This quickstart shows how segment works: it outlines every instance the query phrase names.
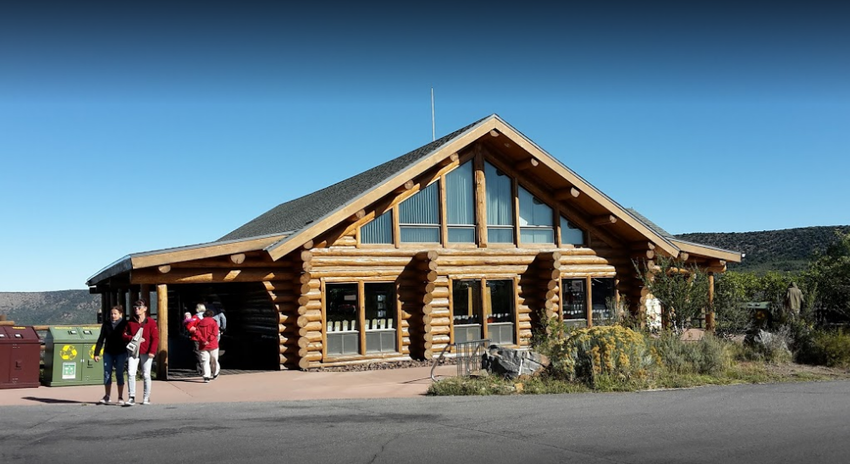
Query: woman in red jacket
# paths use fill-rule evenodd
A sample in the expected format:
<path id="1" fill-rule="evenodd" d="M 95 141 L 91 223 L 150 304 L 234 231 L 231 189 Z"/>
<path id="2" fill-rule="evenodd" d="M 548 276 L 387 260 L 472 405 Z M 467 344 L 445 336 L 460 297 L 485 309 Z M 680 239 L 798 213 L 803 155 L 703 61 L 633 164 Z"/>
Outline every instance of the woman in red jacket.
<path id="1" fill-rule="evenodd" d="M 196 324 L 196 333 L 198 340 L 198 348 L 200 353 L 203 370 L 204 383 L 208 383 L 210 380 L 218 377 L 220 371 L 220 367 L 218 361 L 218 341 L 219 329 L 218 324 L 214 318 L 215 313 L 211 309 L 207 309 L 203 318 Z M 211 374 L 211 368 L 210 364 L 211 357 L 215 362 L 215 372 Z"/>
<path id="2" fill-rule="evenodd" d="M 153 359 L 157 353 L 159 338 L 158 329 L 156 321 L 148 317 L 148 309 L 145 300 L 138 300 L 134 306 L 134 315 L 127 323 L 127 327 L 124 333 L 124 340 L 130 342 L 141 329 L 141 337 L 138 341 L 138 352 L 129 354 L 128 363 L 129 397 L 126 406 L 131 406 L 135 405 L 136 376 L 139 365 L 142 365 L 143 385 L 143 405 L 150 405 L 151 381 L 151 369 Z"/>

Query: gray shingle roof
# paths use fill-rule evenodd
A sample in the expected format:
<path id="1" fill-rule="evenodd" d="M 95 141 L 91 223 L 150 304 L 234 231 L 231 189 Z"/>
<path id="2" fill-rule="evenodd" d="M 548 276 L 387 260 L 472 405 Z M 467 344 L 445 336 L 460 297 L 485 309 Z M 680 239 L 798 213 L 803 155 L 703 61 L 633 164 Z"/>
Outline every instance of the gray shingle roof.
<path id="1" fill-rule="evenodd" d="M 642 215 L 632 208 L 625 208 L 626 211 L 639 221 L 659 235 L 663 237 L 668 239 L 675 238 L 674 236 L 659 226 Z"/>
<path id="2" fill-rule="evenodd" d="M 291 232 L 293 233 L 348 204 L 353 200 L 375 188 L 393 176 L 411 166 L 421 159 L 428 156 L 440 147 L 486 119 L 482 119 L 399 157 L 323 189 L 279 205 L 222 237 L 217 241 L 238 240 L 267 235 Z"/>

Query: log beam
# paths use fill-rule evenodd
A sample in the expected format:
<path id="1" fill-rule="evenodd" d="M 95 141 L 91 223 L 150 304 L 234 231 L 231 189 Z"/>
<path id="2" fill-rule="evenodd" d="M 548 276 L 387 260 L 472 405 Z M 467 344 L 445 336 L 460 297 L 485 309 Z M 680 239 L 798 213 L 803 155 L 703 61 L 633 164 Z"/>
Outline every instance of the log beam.
<path id="1" fill-rule="evenodd" d="M 523 171 L 537 167 L 539 165 L 539 161 L 536 158 L 532 157 L 521 161 L 516 164 L 515 167 L 518 171 Z"/>
<path id="2" fill-rule="evenodd" d="M 578 198 L 580 195 L 580 191 L 574 187 L 563 189 L 555 191 L 555 199 L 559 201 L 572 200 Z"/>
<path id="3" fill-rule="evenodd" d="M 592 224 L 596 226 L 605 226 L 615 224 L 617 221 L 617 217 L 612 214 L 605 215 L 594 217 L 592 220 Z"/>
<path id="4" fill-rule="evenodd" d="M 408 180 L 394 191 L 394 193 L 398 194 L 403 193 L 410 190 L 414 187 L 415 183 L 413 180 Z"/>

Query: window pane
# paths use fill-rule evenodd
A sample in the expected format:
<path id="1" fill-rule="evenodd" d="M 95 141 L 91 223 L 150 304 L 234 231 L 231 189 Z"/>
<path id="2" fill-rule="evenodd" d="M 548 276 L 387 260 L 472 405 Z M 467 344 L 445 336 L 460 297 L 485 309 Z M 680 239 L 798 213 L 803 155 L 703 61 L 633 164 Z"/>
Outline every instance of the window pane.
<path id="1" fill-rule="evenodd" d="M 591 302 L 593 314 L 594 324 L 603 322 L 612 319 L 614 315 L 613 305 L 609 304 L 615 295 L 614 278 L 593 278 L 591 281 Z"/>
<path id="2" fill-rule="evenodd" d="M 562 284 L 563 304 L 562 312 L 564 320 L 571 319 L 580 319 L 585 320 L 587 316 L 586 305 L 585 279 L 563 279 L 561 283 Z"/>
<path id="3" fill-rule="evenodd" d="M 563 244 L 584 245 L 584 232 L 580 229 L 571 223 L 561 215 L 560 219 L 561 233 L 561 243 Z"/>
<path id="4" fill-rule="evenodd" d="M 554 244 L 554 230 L 543 228 L 523 228 L 521 231 L 521 242 L 526 243 L 545 243 Z"/>
<path id="5" fill-rule="evenodd" d="M 361 243 L 374 244 L 389 244 L 393 243 L 392 234 L 392 220 L 391 211 L 387 211 L 379 217 L 361 227 Z"/>
<path id="6" fill-rule="evenodd" d="M 386 327 L 387 323 L 379 324 L 385 326 L 382 328 L 391 328 L 396 325 L 392 323 L 395 321 L 395 286 L 391 283 L 364 283 L 365 310 L 365 318 L 368 322 L 372 320 L 388 319 L 391 321 L 390 327 Z M 375 328 L 371 323 L 369 328 Z"/>
<path id="7" fill-rule="evenodd" d="M 440 243 L 440 232 L 438 227 L 418 227 L 402 226 L 400 228 L 401 242 L 410 243 Z"/>
<path id="8" fill-rule="evenodd" d="M 357 299 L 357 284 L 328 284 L 326 288 L 327 299 L 326 304 L 327 326 L 327 351 L 328 355 L 358 354 L 360 350 L 358 321 L 359 317 L 359 303 Z"/>
<path id="9" fill-rule="evenodd" d="M 509 280 L 487 280 L 487 287 L 490 294 L 490 312 L 491 322 L 513 322 L 514 302 L 513 281 Z"/>
<path id="10" fill-rule="evenodd" d="M 489 304 L 488 315 L 488 336 L 492 343 L 497 344 L 514 344 L 514 296 L 513 281 L 507 280 L 494 280 L 492 281 L 487 281 L 487 289 L 488 295 L 485 299 L 485 304 Z"/>
<path id="11" fill-rule="evenodd" d="M 429 186 L 407 199 L 399 205 L 399 219 L 401 224 L 418 224 L 439 225 L 439 213 L 438 204 L 439 186 L 437 181 Z"/>
<path id="12" fill-rule="evenodd" d="M 449 242 L 454 243 L 475 243 L 475 229 L 466 227 L 457 227 L 449 226 L 448 231 L 448 238 Z"/>
<path id="13" fill-rule="evenodd" d="M 500 228 L 488 227 L 488 242 L 493 243 L 514 243 L 513 229 L 507 228 Z"/>
<path id="14" fill-rule="evenodd" d="M 398 325 L 396 319 L 396 308 L 395 285 L 391 283 L 364 283 L 365 311 L 366 345 L 366 352 L 397 352 L 395 332 Z"/>
<path id="15" fill-rule="evenodd" d="M 553 227 L 553 212 L 552 208 L 536 198 L 523 188 L 519 186 L 520 220 L 520 226 L 532 225 Z"/>
<path id="16" fill-rule="evenodd" d="M 453 304 L 453 320 L 455 325 L 480 324 L 481 320 L 480 295 L 480 282 L 476 280 L 458 280 L 453 282 L 452 292 Z"/>
<path id="17" fill-rule="evenodd" d="M 486 206 L 487 212 L 487 225 L 513 225 L 512 179 L 488 163 L 485 163 Z"/>
<path id="18" fill-rule="evenodd" d="M 474 209 L 473 178 L 472 163 L 468 162 L 446 175 L 447 217 L 448 224 L 453 225 L 471 225 L 475 223 L 474 218 L 475 213 Z"/>

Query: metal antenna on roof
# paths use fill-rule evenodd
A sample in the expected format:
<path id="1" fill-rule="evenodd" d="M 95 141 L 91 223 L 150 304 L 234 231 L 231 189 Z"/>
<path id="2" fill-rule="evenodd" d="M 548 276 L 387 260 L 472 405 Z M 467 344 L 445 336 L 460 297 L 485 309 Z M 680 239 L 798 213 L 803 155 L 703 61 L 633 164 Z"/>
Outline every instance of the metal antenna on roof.
<path id="1" fill-rule="evenodd" d="M 435 141 L 435 119 L 434 94 L 434 90 L 432 86 L 431 89 L 431 101 L 432 123 L 432 141 Z"/>

